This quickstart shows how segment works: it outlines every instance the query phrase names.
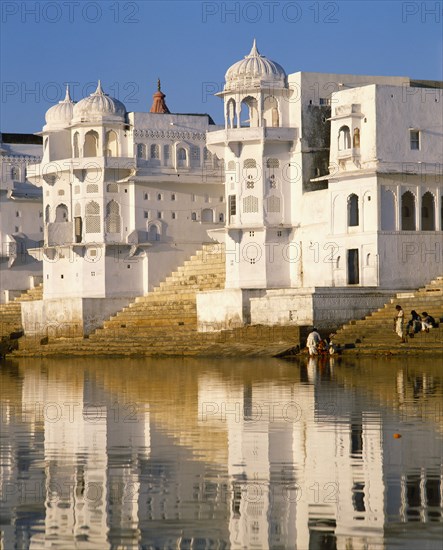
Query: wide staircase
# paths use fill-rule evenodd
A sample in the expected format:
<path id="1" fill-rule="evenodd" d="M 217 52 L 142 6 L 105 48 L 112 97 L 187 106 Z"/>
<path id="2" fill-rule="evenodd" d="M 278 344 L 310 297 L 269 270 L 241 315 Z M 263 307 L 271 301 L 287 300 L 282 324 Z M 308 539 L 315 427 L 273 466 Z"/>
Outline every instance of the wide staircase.
<path id="1" fill-rule="evenodd" d="M 334 343 L 347 347 L 346 352 L 371 354 L 376 353 L 420 353 L 443 354 L 443 277 L 438 277 L 424 287 L 412 292 L 402 292 L 397 294 L 384 306 L 361 320 L 352 321 L 341 328 L 333 339 Z M 429 332 L 419 332 L 412 336 L 406 335 L 406 343 L 402 344 L 400 339 L 393 329 L 395 317 L 397 313 L 395 307 L 398 304 L 402 306 L 405 316 L 404 328 L 406 334 L 406 326 L 409 319 L 411 310 L 416 310 L 419 314 L 426 312 L 435 318 L 440 327 L 430 329 Z"/>
<path id="2" fill-rule="evenodd" d="M 299 327 L 272 327 L 256 326 L 240 327 L 216 333 L 197 333 L 196 293 L 200 291 L 224 289 L 225 280 L 225 250 L 219 245 L 205 245 L 199 251 L 162 282 L 149 294 L 139 297 L 105 322 L 103 326 L 85 338 L 68 338 L 46 339 L 27 337 L 19 339 L 19 349 L 12 353 L 17 356 L 92 355 L 124 356 L 219 355 L 254 355 L 261 354 L 272 355 L 297 344 L 299 339 Z"/>

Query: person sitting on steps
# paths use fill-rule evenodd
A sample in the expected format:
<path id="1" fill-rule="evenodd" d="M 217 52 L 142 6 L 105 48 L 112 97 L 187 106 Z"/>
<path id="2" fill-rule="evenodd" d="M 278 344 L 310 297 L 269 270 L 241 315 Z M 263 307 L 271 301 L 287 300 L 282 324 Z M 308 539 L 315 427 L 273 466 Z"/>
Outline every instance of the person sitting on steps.
<path id="1" fill-rule="evenodd" d="M 426 312 L 422 312 L 421 317 L 422 315 L 422 330 L 428 332 L 430 328 L 436 328 L 437 325 L 435 319 L 430 315 Z"/>
<path id="2" fill-rule="evenodd" d="M 422 329 L 422 322 L 421 317 L 415 310 L 411 310 L 411 318 L 408 323 L 407 326 L 407 332 L 409 332 L 409 335 L 412 336 L 416 333 L 420 332 Z"/>

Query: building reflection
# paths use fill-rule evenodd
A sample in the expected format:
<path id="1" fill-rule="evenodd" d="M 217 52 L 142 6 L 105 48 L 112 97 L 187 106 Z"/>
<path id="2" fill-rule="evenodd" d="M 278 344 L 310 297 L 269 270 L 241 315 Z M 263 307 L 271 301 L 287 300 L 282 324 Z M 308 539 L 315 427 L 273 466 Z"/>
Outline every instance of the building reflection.
<path id="1" fill-rule="evenodd" d="M 1 455 L 2 509 L 2 548 L 72 548 L 86 549 L 191 548 L 220 548 L 375 549 L 388 548 L 396 526 L 418 522 L 442 528 L 442 505 L 440 417 L 412 413 L 405 421 L 404 414 L 412 402 L 442 396 L 439 376 L 397 368 L 389 387 L 376 387 L 378 399 L 369 391 L 360 391 L 349 373 L 338 365 L 310 360 L 292 368 L 291 376 L 240 375 L 236 370 L 199 368 L 181 373 L 181 383 L 156 370 L 133 377 L 117 368 L 66 368 L 64 363 L 23 368 L 11 363 L 0 373 L 3 391 Z M 401 548 L 419 548 L 421 531 L 410 529 Z M 381 399 L 390 392 L 391 401 Z M 401 427 L 401 437 L 393 437 Z M 187 396 L 179 401 L 180 391 Z"/>

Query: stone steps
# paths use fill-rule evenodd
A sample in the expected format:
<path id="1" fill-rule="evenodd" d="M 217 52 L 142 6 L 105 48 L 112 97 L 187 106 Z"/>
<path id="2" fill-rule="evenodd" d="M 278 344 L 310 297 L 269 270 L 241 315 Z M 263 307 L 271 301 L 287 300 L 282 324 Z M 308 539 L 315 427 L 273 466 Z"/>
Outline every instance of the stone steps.
<path id="1" fill-rule="evenodd" d="M 43 284 L 38 285 L 38 286 L 23 293 L 13 301 L 6 304 L 0 304 L 0 338 L 8 338 L 13 333 L 23 332 L 23 329 L 21 319 L 21 303 L 25 301 L 40 300 L 43 296 Z"/>
<path id="2" fill-rule="evenodd" d="M 218 289 L 224 287 L 224 256 L 221 252 L 222 248 L 218 245 L 214 254 L 214 246 L 205 247 L 188 260 L 151 292 L 144 296 L 139 297 L 105 322 L 103 327 L 95 331 L 87 338 L 59 338 L 40 345 L 40 340 L 26 337 L 20 341 L 20 349 L 13 354 L 23 356 L 63 356 L 67 355 L 80 356 L 94 355 L 131 356 L 177 356 L 198 355 L 202 356 L 263 355 L 269 356 L 295 346 L 299 341 L 299 327 L 294 326 L 284 327 L 253 326 L 241 327 L 214 333 L 197 333 L 196 292 L 205 289 Z"/>
<path id="3" fill-rule="evenodd" d="M 88 339 L 78 338 L 61 338 L 44 345 L 32 341 L 31 337 L 24 338 L 24 344 L 16 354 L 23 356 L 87 356 L 92 354 L 107 356 L 218 356 L 234 356 L 238 354 L 252 356 L 271 356 L 281 352 L 293 346 L 299 341 L 299 328 L 294 326 L 288 327 L 249 326 L 216 333 L 196 333 L 195 329 L 190 331 L 181 327 L 171 330 L 150 329 L 150 338 L 143 334 L 135 335 L 131 333 L 126 337 L 119 332 L 116 338 L 112 338 L 110 334 L 98 341 L 91 343 Z"/>
<path id="4" fill-rule="evenodd" d="M 424 352 L 443 353 L 443 277 L 438 277 L 423 287 L 415 291 L 397 293 L 384 307 L 377 310 L 363 319 L 353 321 L 343 326 L 336 334 L 334 342 L 341 345 L 355 345 L 354 352 L 396 352 L 400 350 L 406 350 L 411 353 L 419 351 Z M 438 323 L 441 319 L 439 327 L 417 333 L 412 337 L 406 336 L 406 344 L 403 345 L 393 329 L 396 312 L 395 307 L 397 303 L 401 305 L 405 313 L 405 333 L 407 323 L 410 317 L 409 312 L 414 309 L 419 313 L 426 311 L 435 318 Z"/>
<path id="5" fill-rule="evenodd" d="M 224 287 L 225 275 L 224 255 L 219 246 L 215 254 L 213 245 L 206 245 L 163 281 L 147 295 L 138 297 L 127 306 L 108 319 L 103 326 L 84 339 L 61 339 L 51 340 L 45 345 L 29 340 L 22 345 L 16 354 L 30 355 L 37 351 L 45 355 L 61 353 L 77 355 L 82 354 L 173 354 L 180 355 L 200 351 L 203 347 L 215 342 L 214 337 L 201 337 L 197 331 L 196 292 L 203 290 L 219 289 Z"/>

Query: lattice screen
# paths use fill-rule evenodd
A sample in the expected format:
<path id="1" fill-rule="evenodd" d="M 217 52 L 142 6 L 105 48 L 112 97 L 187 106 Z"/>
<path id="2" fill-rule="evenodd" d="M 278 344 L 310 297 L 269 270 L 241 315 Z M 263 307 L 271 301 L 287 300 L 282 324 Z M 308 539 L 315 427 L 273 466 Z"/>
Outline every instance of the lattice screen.
<path id="1" fill-rule="evenodd" d="M 251 196 L 244 197 L 243 200 L 243 212 L 246 213 L 257 213 L 258 211 L 258 205 L 259 203 L 258 198 L 250 195 Z"/>

